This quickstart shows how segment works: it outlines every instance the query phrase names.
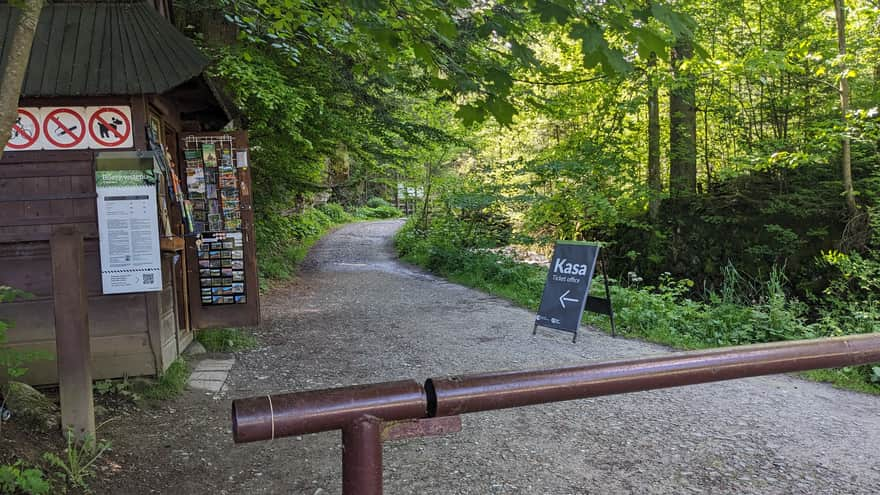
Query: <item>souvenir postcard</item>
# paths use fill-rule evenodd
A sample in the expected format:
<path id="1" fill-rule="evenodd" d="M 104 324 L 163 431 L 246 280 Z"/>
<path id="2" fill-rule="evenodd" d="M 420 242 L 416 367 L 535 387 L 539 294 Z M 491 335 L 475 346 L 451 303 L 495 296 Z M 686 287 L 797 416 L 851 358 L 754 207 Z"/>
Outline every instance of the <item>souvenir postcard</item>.
<path id="1" fill-rule="evenodd" d="M 205 167 L 210 167 L 212 168 L 217 167 L 218 163 L 217 159 L 216 148 L 213 143 L 203 143 L 201 147 L 202 155 L 202 160 L 204 161 Z"/>

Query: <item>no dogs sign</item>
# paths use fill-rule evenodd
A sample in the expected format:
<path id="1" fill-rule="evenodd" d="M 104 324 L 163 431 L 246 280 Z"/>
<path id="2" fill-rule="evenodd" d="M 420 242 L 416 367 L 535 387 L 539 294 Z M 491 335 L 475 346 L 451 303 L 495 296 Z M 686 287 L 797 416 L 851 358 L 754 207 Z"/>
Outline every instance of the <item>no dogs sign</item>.
<path id="1" fill-rule="evenodd" d="M 126 106 L 105 106 L 103 107 L 60 107 L 20 108 L 10 131 L 10 138 L 4 150 L 9 151 L 65 150 L 90 149 L 124 149 L 133 147 L 131 108 Z"/>
<path id="2" fill-rule="evenodd" d="M 89 132 L 95 148 L 126 148 L 132 146 L 131 125 L 131 116 L 129 107 L 90 107 L 86 109 L 89 116 Z"/>
<path id="3" fill-rule="evenodd" d="M 566 241 L 558 241 L 555 247 L 542 297 L 542 301 L 535 320 L 535 327 L 542 326 L 574 333 L 576 338 L 580 321 L 586 304 L 599 251 L 599 245 L 580 242 Z"/>

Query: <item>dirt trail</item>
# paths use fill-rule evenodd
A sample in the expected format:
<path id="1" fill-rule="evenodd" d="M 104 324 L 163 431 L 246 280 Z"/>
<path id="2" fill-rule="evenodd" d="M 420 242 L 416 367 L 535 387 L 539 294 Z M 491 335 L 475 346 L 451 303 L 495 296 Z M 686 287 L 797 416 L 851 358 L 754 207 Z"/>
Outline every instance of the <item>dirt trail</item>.
<path id="1" fill-rule="evenodd" d="M 531 336 L 533 314 L 485 294 L 445 282 L 396 262 L 390 240 L 400 221 L 348 224 L 314 246 L 297 281 L 264 296 L 264 322 L 257 332 L 263 347 L 237 355 L 227 391 L 218 396 L 193 392 L 156 410 L 137 412 L 104 428 L 114 443 L 115 472 L 105 471 L 98 491 L 108 493 L 254 494 L 275 493 L 331 494 L 340 492 L 340 437 L 336 431 L 237 447 L 231 441 L 229 407 L 231 398 L 406 378 L 422 379 L 446 374 L 573 365 L 589 361 L 667 353 L 667 348 L 586 331 L 573 346 L 569 334 L 544 332 Z M 867 494 L 880 492 L 880 398 L 848 392 L 786 376 L 775 376 L 607 397 L 464 416 L 461 434 L 385 444 L 385 485 L 387 494 L 577 494 L 642 493 Z"/>

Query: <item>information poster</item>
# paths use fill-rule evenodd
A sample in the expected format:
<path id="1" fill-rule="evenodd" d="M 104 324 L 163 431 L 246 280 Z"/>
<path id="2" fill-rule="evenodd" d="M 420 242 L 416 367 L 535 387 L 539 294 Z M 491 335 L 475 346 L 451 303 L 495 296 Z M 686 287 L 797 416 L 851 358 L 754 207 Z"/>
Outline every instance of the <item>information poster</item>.
<path id="1" fill-rule="evenodd" d="M 103 294 L 159 291 L 162 287 L 162 280 L 157 203 L 157 192 L 152 153 L 128 152 L 105 152 L 98 155 L 96 162 L 97 209 Z"/>

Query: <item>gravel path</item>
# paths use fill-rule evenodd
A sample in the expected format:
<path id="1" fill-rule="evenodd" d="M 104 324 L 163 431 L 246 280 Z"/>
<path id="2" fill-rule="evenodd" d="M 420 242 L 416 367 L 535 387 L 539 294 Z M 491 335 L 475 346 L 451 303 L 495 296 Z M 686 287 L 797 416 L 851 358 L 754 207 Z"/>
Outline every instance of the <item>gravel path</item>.
<path id="1" fill-rule="evenodd" d="M 531 336 L 533 314 L 492 296 L 442 281 L 394 261 L 391 239 L 399 220 L 345 225 L 315 245 L 296 281 L 263 297 L 263 324 L 257 331 L 263 347 L 240 355 L 222 396 L 193 392 L 176 401 L 107 427 L 114 440 L 116 471 L 98 489 L 110 493 L 280 493 L 339 494 L 341 446 L 338 431 L 238 446 L 231 444 L 229 406 L 231 398 L 381 381 L 483 371 L 553 367 L 670 352 L 666 348 L 586 330 L 573 346 L 567 333 L 543 331 Z M 774 376 L 599 398 L 464 416 L 461 434 L 385 443 L 385 491 L 389 494 L 588 494 L 631 493 L 880 494 L 880 399 L 786 376 Z"/>

